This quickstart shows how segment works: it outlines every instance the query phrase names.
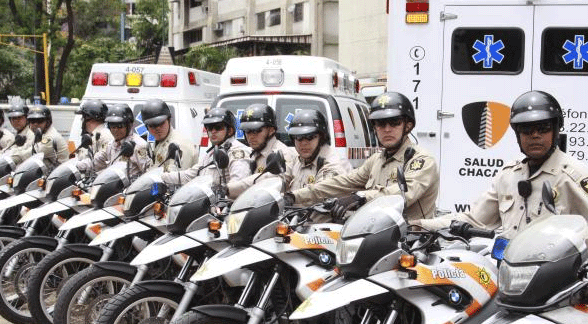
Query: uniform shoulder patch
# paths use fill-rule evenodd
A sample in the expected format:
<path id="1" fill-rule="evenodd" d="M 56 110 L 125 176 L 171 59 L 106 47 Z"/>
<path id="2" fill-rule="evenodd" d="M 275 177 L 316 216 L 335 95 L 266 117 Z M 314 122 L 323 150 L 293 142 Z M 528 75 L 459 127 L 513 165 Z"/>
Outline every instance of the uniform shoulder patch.
<path id="1" fill-rule="evenodd" d="M 137 155 L 142 159 L 146 159 L 147 157 L 147 150 L 144 148 L 142 148 L 137 151 Z"/>
<path id="2" fill-rule="evenodd" d="M 409 165 L 408 171 L 416 171 L 420 170 L 424 167 L 425 161 L 423 158 L 420 158 L 413 160 Z"/>
<path id="3" fill-rule="evenodd" d="M 236 159 L 243 159 L 245 156 L 245 152 L 242 150 L 238 149 L 236 150 L 232 150 L 230 154 L 231 158 Z"/>
<path id="4" fill-rule="evenodd" d="M 583 190 L 587 193 L 588 193 L 588 178 L 584 178 L 584 179 L 580 181 L 580 184 Z"/>

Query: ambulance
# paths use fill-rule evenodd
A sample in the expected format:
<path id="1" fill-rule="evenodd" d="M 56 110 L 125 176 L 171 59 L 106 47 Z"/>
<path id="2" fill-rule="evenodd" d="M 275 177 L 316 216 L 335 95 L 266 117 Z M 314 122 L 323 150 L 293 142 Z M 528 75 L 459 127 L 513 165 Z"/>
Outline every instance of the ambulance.
<path id="1" fill-rule="evenodd" d="M 135 116 L 135 131 L 140 135 L 146 137 L 153 143 L 154 138 L 149 134 L 144 124 L 140 113 L 143 103 L 149 99 L 161 99 L 168 104 L 172 113 L 172 126 L 196 144 L 200 144 L 201 128 L 201 122 L 206 109 L 210 107 L 212 102 L 219 93 L 220 75 L 203 71 L 180 66 L 169 65 L 119 63 L 98 63 L 93 65 L 84 96 L 82 102 L 92 99 L 100 99 L 109 106 L 120 103 L 126 103 L 132 108 Z M 70 131 L 70 149 L 79 144 L 82 120 L 80 115 L 76 115 Z"/>
<path id="2" fill-rule="evenodd" d="M 441 178 L 438 208 L 453 212 L 467 211 L 475 199 L 491 186 L 491 179 L 508 161 L 522 158 L 514 132 L 509 126 L 510 106 L 519 95 L 532 90 L 542 90 L 554 95 L 561 104 L 565 119 L 561 147 L 579 160 L 588 160 L 588 102 L 586 94 L 588 87 L 588 0 L 401 0 L 388 2 L 388 89 L 406 94 L 415 105 L 417 122 L 414 131 L 420 145 L 434 153 L 439 165 Z"/>
<path id="3" fill-rule="evenodd" d="M 360 92 L 359 82 L 352 72 L 335 61 L 322 57 L 300 56 L 261 56 L 255 57 L 234 58 L 228 61 L 225 71 L 221 75 L 220 93 L 212 106 L 228 108 L 235 114 L 237 121 L 248 106 L 255 103 L 267 104 L 275 109 L 277 122 L 277 138 L 289 146 L 294 146 L 287 133 L 289 124 L 297 110 L 304 109 L 312 109 L 320 111 L 328 120 L 330 143 L 342 157 L 348 158 L 354 167 L 361 165 L 365 159 L 377 150 L 377 142 L 368 120 L 368 105 Z M 210 144 L 205 129 L 202 128 L 201 151 Z M 236 136 L 239 140 L 245 141 L 244 132 L 238 130 Z"/>

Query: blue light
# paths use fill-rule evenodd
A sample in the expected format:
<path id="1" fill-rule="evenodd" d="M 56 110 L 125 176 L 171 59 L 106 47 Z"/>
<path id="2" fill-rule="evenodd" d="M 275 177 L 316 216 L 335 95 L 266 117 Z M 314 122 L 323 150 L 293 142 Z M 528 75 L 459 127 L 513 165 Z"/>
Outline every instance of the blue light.
<path id="1" fill-rule="evenodd" d="M 152 183 L 151 190 L 151 195 L 153 196 L 157 196 L 159 193 L 159 188 L 158 183 L 154 183 L 153 185 Z"/>
<path id="2" fill-rule="evenodd" d="M 497 237 L 494 244 L 491 256 L 495 259 L 498 260 L 503 260 L 504 258 L 504 252 L 507 246 L 508 246 L 509 240 L 505 238 L 501 237 Z"/>

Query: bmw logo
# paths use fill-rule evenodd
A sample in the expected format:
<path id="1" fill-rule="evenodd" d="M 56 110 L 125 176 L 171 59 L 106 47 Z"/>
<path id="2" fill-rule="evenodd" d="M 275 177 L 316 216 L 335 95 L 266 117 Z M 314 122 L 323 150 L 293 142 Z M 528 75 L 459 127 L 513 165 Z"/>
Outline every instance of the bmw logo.
<path id="1" fill-rule="evenodd" d="M 461 302 L 462 298 L 461 294 L 457 289 L 454 289 L 450 290 L 448 295 L 450 302 L 454 304 L 458 304 Z"/>
<path id="2" fill-rule="evenodd" d="M 325 252 L 321 252 L 319 255 L 319 261 L 324 265 L 330 264 L 332 260 L 332 258 L 329 254 Z"/>

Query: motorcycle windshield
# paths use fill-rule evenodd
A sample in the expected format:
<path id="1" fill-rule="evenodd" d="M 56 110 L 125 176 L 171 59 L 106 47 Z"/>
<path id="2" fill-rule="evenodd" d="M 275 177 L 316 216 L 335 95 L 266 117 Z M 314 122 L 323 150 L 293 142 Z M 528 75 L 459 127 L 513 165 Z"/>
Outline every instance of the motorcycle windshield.
<path id="1" fill-rule="evenodd" d="M 38 153 L 30 157 L 18 165 L 15 170 L 15 174 L 22 173 L 30 169 L 34 168 L 38 168 L 44 165 L 43 162 L 44 155 L 42 153 Z"/>
<path id="2" fill-rule="evenodd" d="M 95 186 L 113 182 L 119 180 L 126 179 L 126 162 L 117 162 L 100 172 L 97 176 L 92 185 Z"/>
<path id="3" fill-rule="evenodd" d="M 399 226 L 401 233 L 406 234 L 406 223 L 402 215 L 404 203 L 402 197 L 395 195 L 378 197 L 363 206 L 347 220 L 341 231 L 341 238 L 345 239 L 354 237 L 363 236 L 376 233 L 393 226 Z"/>
<path id="4" fill-rule="evenodd" d="M 255 184 L 240 195 L 234 202 L 231 208 L 232 213 L 268 205 L 273 202 L 281 200 L 282 179 L 278 177 L 265 179 Z"/>
<path id="5" fill-rule="evenodd" d="M 63 163 L 58 166 L 48 175 L 47 180 L 48 181 L 64 177 L 68 177 L 73 174 L 78 174 L 79 176 L 79 172 L 76 166 L 77 160 L 75 159 L 71 159 Z"/>
<path id="6" fill-rule="evenodd" d="M 175 206 L 182 205 L 201 199 L 208 196 L 212 204 L 216 203 L 215 196 L 211 189 L 213 182 L 213 177 L 210 175 L 203 175 L 193 179 L 189 182 L 184 185 L 174 193 L 170 200 L 169 205 L 171 207 Z"/>
<path id="7" fill-rule="evenodd" d="M 545 219 L 539 220 L 518 234 L 508 245 L 505 251 L 504 259 L 511 264 L 522 263 L 545 262 L 553 262 L 570 256 L 574 254 L 586 252 L 586 239 L 588 236 L 588 225 L 584 217 L 577 215 L 554 215 Z"/>
<path id="8" fill-rule="evenodd" d="M 126 189 L 125 194 L 127 195 L 131 194 L 148 189 L 155 183 L 163 183 L 163 180 L 161 179 L 161 175 L 163 172 L 163 167 L 162 167 L 151 170 L 138 178 Z"/>

